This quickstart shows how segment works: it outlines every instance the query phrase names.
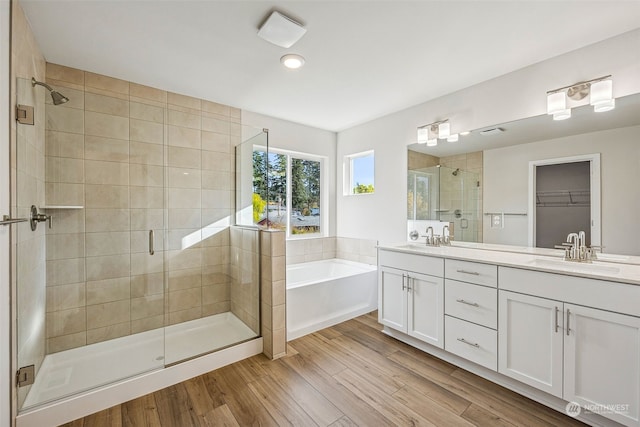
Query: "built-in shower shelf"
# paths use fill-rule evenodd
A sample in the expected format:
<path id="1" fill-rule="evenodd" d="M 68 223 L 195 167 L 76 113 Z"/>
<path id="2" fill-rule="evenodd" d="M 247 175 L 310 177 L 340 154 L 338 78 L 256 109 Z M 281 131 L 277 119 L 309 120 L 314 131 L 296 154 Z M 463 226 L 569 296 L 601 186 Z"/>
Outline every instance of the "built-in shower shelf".
<path id="1" fill-rule="evenodd" d="M 58 210 L 67 209 L 83 209 L 84 207 L 85 206 L 77 205 L 46 205 L 41 207 L 41 209 L 60 209 Z"/>

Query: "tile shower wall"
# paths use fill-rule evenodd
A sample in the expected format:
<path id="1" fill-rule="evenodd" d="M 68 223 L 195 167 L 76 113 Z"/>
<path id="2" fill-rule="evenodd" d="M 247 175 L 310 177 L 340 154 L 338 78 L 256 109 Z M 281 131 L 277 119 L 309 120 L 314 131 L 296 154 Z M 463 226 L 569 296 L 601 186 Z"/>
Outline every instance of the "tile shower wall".
<path id="1" fill-rule="evenodd" d="M 286 241 L 286 264 L 292 264 L 337 258 L 369 264 L 372 265 L 377 265 L 377 240 L 360 239 L 339 237 L 327 237 L 323 238 L 292 240 Z"/>
<path id="2" fill-rule="evenodd" d="M 477 186 L 475 190 L 467 192 L 467 200 L 463 200 L 464 205 L 472 207 L 477 213 L 476 219 L 469 219 L 467 233 L 472 233 L 467 239 L 466 237 L 462 240 L 472 240 L 473 234 L 477 242 L 483 242 L 483 228 L 482 224 L 483 218 L 482 192 L 483 168 L 483 154 L 480 150 L 479 152 L 468 153 L 452 156 L 440 157 L 440 165 L 454 169 L 459 169 L 477 174 Z M 452 200 L 459 200 L 463 199 L 462 193 L 459 188 L 448 187 L 443 190 L 449 193 L 445 196 Z M 453 217 L 449 218 L 443 217 L 441 219 L 447 221 L 459 222 Z M 462 231 L 459 224 L 455 224 L 457 228 L 456 231 Z"/>
<path id="3" fill-rule="evenodd" d="M 11 108 L 10 137 L 11 217 L 24 218 L 29 216 L 29 209 L 32 204 L 40 206 L 44 203 L 45 148 L 44 127 L 44 98 L 49 95 L 42 87 L 33 88 L 30 81 L 33 76 L 41 82 L 45 77 L 45 61 L 19 3 L 14 1 L 12 5 L 12 28 L 10 105 L 23 104 L 34 106 L 35 126 L 16 124 L 15 110 Z M 12 311 L 19 320 L 12 325 L 12 347 L 18 351 L 11 355 L 13 368 L 34 364 L 37 374 L 45 355 L 45 247 L 45 231 L 42 225 L 33 233 L 28 223 L 11 225 L 11 297 Z M 17 388 L 12 384 L 13 414 L 22 405 L 31 386 Z"/>
<path id="4" fill-rule="evenodd" d="M 230 107 L 54 64 L 47 64 L 47 82 L 71 100 L 62 106 L 46 105 L 46 205 L 64 207 L 51 209 L 55 225 L 47 235 L 47 350 L 51 353 L 223 312 L 230 310 L 229 225 L 232 221 L 234 189 L 234 164 L 232 148 L 240 139 L 240 110 Z M 155 255 L 149 255 L 149 230 L 154 230 Z"/>

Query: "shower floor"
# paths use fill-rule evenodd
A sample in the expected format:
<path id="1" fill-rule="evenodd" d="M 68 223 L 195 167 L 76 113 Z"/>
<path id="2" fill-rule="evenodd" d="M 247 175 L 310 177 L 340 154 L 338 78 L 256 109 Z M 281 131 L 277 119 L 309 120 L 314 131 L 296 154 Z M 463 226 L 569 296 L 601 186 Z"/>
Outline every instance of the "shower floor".
<path id="1" fill-rule="evenodd" d="M 256 337 L 255 333 L 232 313 L 228 312 L 158 329 L 68 350 L 46 356 L 23 405 L 25 409 L 108 384 L 146 372 L 162 368 L 167 365 L 210 352 Z"/>

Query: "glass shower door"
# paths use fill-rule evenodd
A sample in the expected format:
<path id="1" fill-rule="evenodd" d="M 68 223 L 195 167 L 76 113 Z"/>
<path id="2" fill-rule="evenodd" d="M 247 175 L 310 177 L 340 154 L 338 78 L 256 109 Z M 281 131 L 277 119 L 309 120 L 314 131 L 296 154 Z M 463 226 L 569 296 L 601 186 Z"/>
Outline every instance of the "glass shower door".
<path id="1" fill-rule="evenodd" d="M 18 224 L 15 242 L 18 361 L 22 382 L 18 389 L 20 409 L 30 408 L 164 366 L 164 280 L 163 233 L 165 229 L 163 149 L 164 118 L 160 115 L 158 123 L 135 118 L 137 109 L 130 100 L 78 90 L 78 84 L 53 87 L 70 100 L 62 105 L 54 105 L 48 91 L 26 79 L 17 79 L 17 104 L 33 107 L 34 125 L 17 123 L 16 200 L 19 217 L 29 218 L 33 206 L 42 221 L 32 230 L 29 222 Z M 154 125 L 161 131 L 154 140 L 146 138 L 142 144 L 133 129 Z"/>

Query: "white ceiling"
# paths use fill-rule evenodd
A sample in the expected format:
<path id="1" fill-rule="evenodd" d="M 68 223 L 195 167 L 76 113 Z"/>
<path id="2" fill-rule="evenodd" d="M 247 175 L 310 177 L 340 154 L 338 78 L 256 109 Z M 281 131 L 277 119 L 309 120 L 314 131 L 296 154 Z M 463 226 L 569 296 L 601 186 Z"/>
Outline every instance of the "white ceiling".
<path id="1" fill-rule="evenodd" d="M 165 89 L 328 130 L 338 131 L 455 91 L 636 28 L 640 22 L 640 1 L 327 1 L 206 1 L 176 0 L 172 1 L 20 0 L 47 61 Z M 298 43 L 288 50 L 272 45 L 257 36 L 258 27 L 272 10 L 278 10 L 303 23 L 308 31 Z M 306 65 L 297 71 L 286 70 L 280 65 L 279 58 L 287 52 L 299 53 L 306 58 Z"/>

